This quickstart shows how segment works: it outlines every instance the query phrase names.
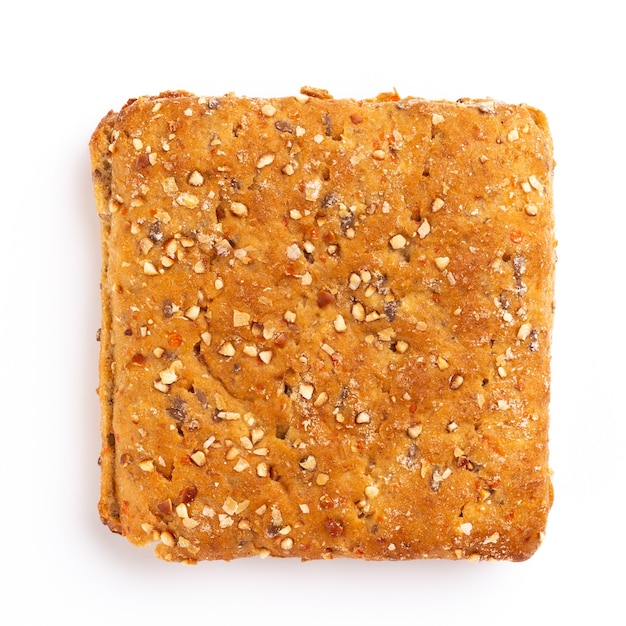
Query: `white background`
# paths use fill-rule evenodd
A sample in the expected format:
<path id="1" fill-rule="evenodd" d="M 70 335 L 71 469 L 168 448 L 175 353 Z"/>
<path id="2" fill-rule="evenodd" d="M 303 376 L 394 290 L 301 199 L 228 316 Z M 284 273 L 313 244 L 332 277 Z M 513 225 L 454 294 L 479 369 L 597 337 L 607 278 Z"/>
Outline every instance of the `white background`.
<path id="1" fill-rule="evenodd" d="M 626 56 L 618 2 L 453 1 L 410 2 L 273 1 L 58 2 L 3 3 L 0 16 L 0 384 L 0 622 L 5 625 L 47 623 L 53 618 L 82 619 L 89 624 L 201 624 L 210 622 L 268 624 L 514 624 L 622 623 L 625 476 L 624 252 L 626 248 L 624 62 Z M 99 432 L 96 331 L 99 326 L 99 226 L 92 197 L 87 142 L 100 117 L 135 96 L 182 88 L 202 95 L 282 96 L 295 94 L 305 84 L 328 89 L 335 97 L 365 98 L 396 88 L 401 95 L 451 99 L 489 96 L 512 102 L 526 102 L 545 111 L 553 131 L 557 163 L 555 193 L 558 240 L 557 309 L 554 338 L 551 457 L 556 495 L 545 543 L 527 563 L 402 562 L 394 563 L 281 561 L 256 559 L 186 566 L 164 563 L 104 528 L 97 516 Z"/>

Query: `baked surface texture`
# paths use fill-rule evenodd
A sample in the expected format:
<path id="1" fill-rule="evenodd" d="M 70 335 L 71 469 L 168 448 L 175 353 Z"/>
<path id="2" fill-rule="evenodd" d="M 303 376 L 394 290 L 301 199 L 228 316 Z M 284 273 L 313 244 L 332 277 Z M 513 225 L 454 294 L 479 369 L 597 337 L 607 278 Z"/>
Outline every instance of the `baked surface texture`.
<path id="1" fill-rule="evenodd" d="M 90 141 L 96 201 L 101 220 L 103 246 L 100 393 L 102 408 L 102 486 L 99 510 L 104 523 L 136 545 L 156 544 L 156 555 L 167 560 L 191 562 L 259 555 L 308 559 L 342 557 L 373 559 L 528 559 L 540 545 L 552 500 L 547 444 L 555 250 L 552 203 L 553 147 L 544 115 L 533 108 L 488 100 L 432 101 L 386 94 L 367 101 L 335 100 L 322 90 L 306 88 L 297 98 L 198 97 L 182 91 L 135 99 L 102 120 Z"/>

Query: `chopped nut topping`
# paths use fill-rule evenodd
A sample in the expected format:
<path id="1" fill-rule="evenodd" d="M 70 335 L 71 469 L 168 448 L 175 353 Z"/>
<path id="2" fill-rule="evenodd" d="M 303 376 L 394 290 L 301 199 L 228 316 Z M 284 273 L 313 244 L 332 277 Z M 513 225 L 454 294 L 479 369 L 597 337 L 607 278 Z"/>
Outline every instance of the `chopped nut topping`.
<path id="1" fill-rule="evenodd" d="M 233 470 L 237 472 L 241 472 L 249 468 L 250 466 L 249 462 L 242 458 L 239 458 L 237 462 L 233 468 Z"/>
<path id="2" fill-rule="evenodd" d="M 255 166 L 259 169 L 263 168 L 270 164 L 274 162 L 275 158 L 275 153 L 266 153 L 259 158 Z"/>
<path id="3" fill-rule="evenodd" d="M 240 442 L 243 448 L 244 448 L 249 451 L 253 449 L 253 444 L 251 440 L 247 437 L 244 436 L 240 437 Z"/>
<path id="4" fill-rule="evenodd" d="M 527 215 L 531 216 L 535 216 L 538 214 L 538 210 L 535 204 L 528 204 L 525 210 Z"/>
<path id="5" fill-rule="evenodd" d="M 487 537 L 483 542 L 483 544 L 494 544 L 498 542 L 499 538 L 500 537 L 498 532 L 494 532 L 491 536 Z"/>
<path id="6" fill-rule="evenodd" d="M 201 173 L 196 170 L 195 170 L 189 175 L 188 182 L 189 184 L 193 186 L 200 186 L 204 183 L 204 178 Z"/>
<path id="7" fill-rule="evenodd" d="M 268 477 L 269 473 L 269 469 L 268 465 L 264 462 L 262 462 L 256 465 L 256 475 L 263 478 Z"/>
<path id="8" fill-rule="evenodd" d="M 194 273 L 198 274 L 202 274 L 206 272 L 206 268 L 205 264 L 203 260 L 199 260 L 194 264 L 193 269 Z"/>
<path id="9" fill-rule="evenodd" d="M 382 330 L 377 333 L 378 338 L 380 341 L 384 341 L 386 342 L 390 341 L 394 339 L 396 334 L 393 328 L 389 327 L 387 328 Z"/>
<path id="10" fill-rule="evenodd" d="M 148 254 L 148 252 L 152 249 L 154 245 L 152 241 L 147 237 L 143 237 L 139 242 L 139 247 L 143 254 Z"/>
<path id="11" fill-rule="evenodd" d="M 360 302 L 356 302 L 352 307 L 351 312 L 354 319 L 358 321 L 365 321 L 365 310 L 364 306 Z"/>
<path id="12" fill-rule="evenodd" d="M 241 418 L 241 414 L 237 412 L 227 411 L 218 411 L 217 418 L 225 420 L 237 420 Z M 232 452 L 236 452 L 236 448 L 231 448 Z"/>
<path id="13" fill-rule="evenodd" d="M 199 467 L 201 467 L 205 465 L 206 461 L 206 456 L 204 452 L 202 451 L 197 451 L 190 455 L 191 460 Z"/>
<path id="14" fill-rule="evenodd" d="M 363 424 L 370 423 L 371 417 L 370 419 L 370 415 L 367 412 L 363 411 L 359 413 L 358 413 L 354 421 L 358 424 Z"/>
<path id="15" fill-rule="evenodd" d="M 320 179 L 313 179 L 315 180 L 308 181 L 305 185 L 305 197 L 307 201 L 316 201 L 318 198 L 321 190 L 322 184 Z"/>
<path id="16" fill-rule="evenodd" d="M 192 306 L 188 308 L 185 312 L 185 317 L 190 320 L 195 321 L 198 317 L 200 313 L 200 307 L 197 305 L 192 305 Z"/>
<path id="17" fill-rule="evenodd" d="M 352 273 L 349 280 L 349 288 L 354 291 L 355 290 L 360 286 L 362 281 L 361 277 L 357 274 L 356 273 Z"/>
<path id="18" fill-rule="evenodd" d="M 517 334 L 517 338 L 523 341 L 527 339 L 529 336 L 532 330 L 532 324 L 528 323 L 523 323 L 520 327 Z"/>
<path id="19" fill-rule="evenodd" d="M 324 486 L 325 485 L 329 482 L 330 478 L 329 474 L 321 473 L 316 477 L 316 484 L 320 486 Z"/>
<path id="20" fill-rule="evenodd" d="M 231 461 L 235 459 L 241 454 L 241 450 L 232 444 L 231 446 L 227 451 L 225 455 L 226 460 Z M 222 414 L 224 412 L 219 412 L 218 416 Z M 230 445 L 233 442 L 229 442 Z"/>
<path id="21" fill-rule="evenodd" d="M 464 522 L 466 523 L 461 523 L 459 527 L 462 533 L 468 536 L 471 534 L 472 529 L 473 525 L 469 522 Z"/>
<path id="22" fill-rule="evenodd" d="M 317 466 L 317 460 L 313 455 L 309 455 L 303 459 L 299 462 L 299 466 L 303 469 L 309 471 L 314 471 Z"/>
<path id="23" fill-rule="evenodd" d="M 261 361 L 267 364 L 271 362 L 273 354 L 271 350 L 266 350 L 259 353 L 259 357 Z"/>
<path id="24" fill-rule="evenodd" d="M 161 543 L 162 543 L 168 547 L 175 547 L 176 543 L 175 539 L 171 533 L 167 531 L 163 531 L 160 535 L 160 539 Z"/>
<path id="25" fill-rule="evenodd" d="M 444 370 L 448 368 L 449 364 L 447 360 L 440 356 L 438 356 L 437 359 L 437 365 L 440 370 Z"/>
<path id="26" fill-rule="evenodd" d="M 544 187 L 543 185 L 534 174 L 529 177 L 529 182 L 531 186 L 535 189 L 540 192 L 544 192 Z"/>
<path id="27" fill-rule="evenodd" d="M 287 537 L 281 541 L 280 546 L 282 549 L 288 551 L 292 549 L 294 544 L 293 539 L 289 537 Z"/>
<path id="28" fill-rule="evenodd" d="M 517 129 L 513 129 L 508 133 L 507 138 L 509 142 L 513 142 L 519 139 L 519 133 Z"/>
<path id="29" fill-rule="evenodd" d="M 152 460 L 144 460 L 139 463 L 139 468 L 145 472 L 150 472 L 154 471 L 154 464 Z"/>
<path id="30" fill-rule="evenodd" d="M 408 435 L 411 439 L 415 439 L 421 434 L 423 427 L 421 424 L 416 424 L 411 426 L 407 429 L 407 433 Z"/>
<path id="31" fill-rule="evenodd" d="M 261 111 L 265 117 L 270 117 L 274 116 L 277 110 L 273 105 L 268 103 L 269 104 L 265 104 L 261 109 Z"/>
<path id="32" fill-rule="evenodd" d="M 386 154 L 384 150 L 379 149 L 372 152 L 372 157 L 377 160 L 383 160 L 386 158 Z"/>
<path id="33" fill-rule="evenodd" d="M 230 496 L 228 496 L 224 502 L 222 508 L 228 515 L 232 515 L 236 512 L 238 505 L 237 501 Z"/>
<path id="34" fill-rule="evenodd" d="M 336 331 L 341 333 L 346 331 L 347 330 L 347 326 L 344 318 L 340 313 L 335 319 L 333 323 L 334 327 Z"/>
<path id="35" fill-rule="evenodd" d="M 144 274 L 149 275 L 158 275 L 158 271 L 152 263 L 146 260 L 143 264 L 143 270 Z"/>
<path id="36" fill-rule="evenodd" d="M 159 373 L 160 378 L 162 383 L 166 385 L 170 385 L 174 383 L 174 382 L 178 380 L 178 376 L 176 372 L 171 368 L 167 368 L 169 369 L 164 370 Z"/>
<path id="37" fill-rule="evenodd" d="M 433 202 L 431 208 L 432 213 L 439 211 L 444 205 L 444 200 L 440 198 L 436 198 Z"/>
<path id="38" fill-rule="evenodd" d="M 328 400 L 328 394 L 325 392 L 321 392 L 318 396 L 314 402 L 314 406 L 317 407 L 323 406 Z"/>
<path id="39" fill-rule="evenodd" d="M 420 226 L 417 230 L 417 232 L 421 239 L 425 238 L 431 231 L 431 228 L 429 223 L 428 220 L 424 219 Z"/>
<path id="40" fill-rule="evenodd" d="M 194 209 L 199 203 L 199 199 L 196 195 L 189 193 L 185 192 L 178 195 L 176 199 L 176 203 L 187 208 Z"/>
<path id="41" fill-rule="evenodd" d="M 218 353 L 223 356 L 230 357 L 234 356 L 236 352 L 234 347 L 232 343 L 230 342 L 226 342 L 218 349 Z"/>
<path id="42" fill-rule="evenodd" d="M 401 354 L 404 354 L 409 348 L 409 344 L 403 340 L 399 340 L 395 345 L 395 351 Z"/>
<path id="43" fill-rule="evenodd" d="M 445 117 L 440 114 L 436 113 L 432 115 L 432 124 L 436 126 L 437 125 L 445 121 Z"/>
<path id="44" fill-rule="evenodd" d="M 232 202 L 230 206 L 230 210 L 235 216 L 240 217 L 244 217 L 248 215 L 248 209 L 246 205 L 242 203 L 238 202 Z"/>
<path id="45" fill-rule="evenodd" d="M 162 188 L 165 193 L 172 194 L 178 192 L 178 187 L 174 177 L 166 177 L 162 182 Z"/>
<path id="46" fill-rule="evenodd" d="M 291 260 L 296 260 L 298 259 L 303 255 L 297 243 L 292 243 L 286 250 L 286 256 Z"/>
<path id="47" fill-rule="evenodd" d="M 245 327 L 249 326 L 251 319 L 250 313 L 242 312 L 237 310 L 233 310 L 233 327 Z"/>
<path id="48" fill-rule="evenodd" d="M 451 377 L 450 382 L 450 389 L 455 390 L 457 390 L 463 385 L 464 379 L 460 374 L 456 374 Z"/>
<path id="49" fill-rule="evenodd" d="M 333 294 L 325 290 L 323 290 L 317 293 L 317 303 L 320 308 L 324 308 L 333 302 L 334 298 Z"/>
<path id="50" fill-rule="evenodd" d="M 391 247 L 395 250 L 403 249 L 408 243 L 406 238 L 402 234 L 398 234 L 391 238 L 390 243 Z"/>
<path id="51" fill-rule="evenodd" d="M 374 498 L 380 494 L 379 489 L 377 486 L 373 485 L 369 485 L 365 488 L 364 492 L 366 497 L 372 499 L 370 498 Z"/>
<path id="52" fill-rule="evenodd" d="M 312 398 L 314 390 L 314 385 L 307 383 L 300 383 L 299 388 L 299 392 L 301 396 L 305 399 L 309 400 Z"/>
<path id="53" fill-rule="evenodd" d="M 449 264 L 450 260 L 449 257 L 445 256 L 447 257 L 439 257 L 435 258 L 435 263 L 438 269 L 442 271 L 446 269 Z"/>
<path id="54" fill-rule="evenodd" d="M 187 505 L 183 503 L 180 503 L 180 504 L 176 506 L 175 510 L 179 518 L 184 518 L 182 519 L 189 518 Z"/>
<path id="55" fill-rule="evenodd" d="M 160 381 L 156 381 L 155 380 L 154 385 L 155 388 L 163 393 L 168 393 L 170 388 L 169 385 L 165 384 Z"/>

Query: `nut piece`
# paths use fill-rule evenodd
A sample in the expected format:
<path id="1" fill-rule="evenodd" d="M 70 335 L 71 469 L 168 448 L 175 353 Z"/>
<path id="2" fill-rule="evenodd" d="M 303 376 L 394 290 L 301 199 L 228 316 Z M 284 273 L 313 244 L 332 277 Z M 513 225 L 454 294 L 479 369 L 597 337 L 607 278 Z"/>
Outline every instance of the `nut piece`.
<path id="1" fill-rule="evenodd" d="M 274 162 L 275 157 L 275 153 L 266 153 L 259 158 L 255 166 L 259 169 L 263 168 L 270 164 Z"/>
<path id="2" fill-rule="evenodd" d="M 312 399 L 313 394 L 314 390 L 314 386 L 308 383 L 300 383 L 299 388 L 299 393 L 304 399 L 308 400 Z"/>
<path id="3" fill-rule="evenodd" d="M 525 323 L 520 326 L 520 327 L 517 334 L 517 338 L 523 341 L 527 339 L 529 336 L 532 330 L 532 325 L 529 323 Z"/>
<path id="4" fill-rule="evenodd" d="M 245 327 L 249 326 L 251 317 L 249 313 L 243 312 L 237 310 L 233 310 L 233 327 Z"/>
<path id="5" fill-rule="evenodd" d="M 390 243 L 391 247 L 395 250 L 403 249 L 408 243 L 406 238 L 402 234 L 398 234 L 391 238 Z"/>
<path id="6" fill-rule="evenodd" d="M 265 117 L 270 117 L 274 116 L 277 110 L 276 109 L 273 105 L 268 103 L 269 104 L 265 104 L 261 109 L 261 111 Z"/>
<path id="7" fill-rule="evenodd" d="M 432 213 L 439 211 L 444 205 L 444 200 L 440 198 L 436 198 L 433 202 L 431 208 Z"/>
<path id="8" fill-rule="evenodd" d="M 445 121 L 445 117 L 440 114 L 436 113 L 432 115 L 432 124 L 435 126 Z"/>
<path id="9" fill-rule="evenodd" d="M 316 459 L 313 455 L 309 455 L 303 459 L 299 462 L 299 466 L 303 469 L 309 471 L 313 471 L 317 468 L 317 463 Z"/>
<path id="10" fill-rule="evenodd" d="M 365 321 L 365 310 L 364 306 L 360 302 L 356 302 L 352 307 L 351 311 L 354 319 L 358 321 Z"/>
<path id="11" fill-rule="evenodd" d="M 408 426 L 407 432 L 408 436 L 412 439 L 416 439 L 421 433 L 423 428 L 422 424 L 415 424 L 409 427 Z"/>
<path id="12" fill-rule="evenodd" d="M 439 257 L 435 258 L 435 263 L 438 269 L 443 271 L 448 266 L 450 261 L 449 257 L 445 256 L 447 257 Z"/>
<path id="13" fill-rule="evenodd" d="M 462 385 L 464 381 L 464 379 L 460 374 L 456 374 L 451 377 L 450 382 L 450 389 L 454 390 L 458 390 Z"/>
<path id="14" fill-rule="evenodd" d="M 230 211 L 237 217 L 244 217 L 248 215 L 248 209 L 246 205 L 242 203 L 238 202 L 232 202 L 230 207 Z"/>
<path id="15" fill-rule="evenodd" d="M 201 173 L 196 170 L 194 170 L 189 176 L 188 181 L 190 185 L 195 186 L 199 186 L 203 184 L 204 180 L 204 178 Z"/>
<path id="16" fill-rule="evenodd" d="M 199 467 L 205 466 L 206 462 L 206 456 L 204 452 L 202 451 L 197 451 L 190 455 L 191 460 Z"/>
<path id="17" fill-rule="evenodd" d="M 431 231 L 431 228 L 429 223 L 428 220 L 424 219 L 417 231 L 421 239 L 425 238 Z"/>
<path id="18" fill-rule="evenodd" d="M 369 414 L 367 412 L 363 411 L 359 413 L 358 413 L 354 421 L 358 424 L 365 424 L 370 423 L 371 419 Z"/>
<path id="19" fill-rule="evenodd" d="M 344 332 L 347 330 L 347 326 L 344 318 L 340 313 L 335 319 L 333 323 L 334 327 L 337 332 Z"/>

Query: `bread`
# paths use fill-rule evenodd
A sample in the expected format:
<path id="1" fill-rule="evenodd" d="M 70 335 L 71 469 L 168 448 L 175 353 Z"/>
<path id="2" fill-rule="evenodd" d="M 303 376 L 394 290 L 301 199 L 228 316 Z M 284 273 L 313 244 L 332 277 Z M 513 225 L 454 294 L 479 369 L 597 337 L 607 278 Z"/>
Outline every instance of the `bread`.
<path id="1" fill-rule="evenodd" d="M 364 101 L 332 99 L 324 90 L 305 88 L 299 96 L 283 98 L 198 97 L 182 91 L 135 99 L 103 118 L 90 142 L 96 202 L 102 225 L 102 315 L 99 395 L 102 403 L 101 519 L 136 545 L 156 544 L 156 554 L 165 560 L 191 562 L 258 555 L 310 559 L 340 557 L 371 559 L 528 559 L 541 543 L 552 499 L 547 447 L 555 248 L 552 205 L 553 147 L 544 115 L 536 109 L 489 100 L 429 101 L 386 94 Z"/>

